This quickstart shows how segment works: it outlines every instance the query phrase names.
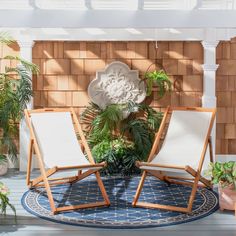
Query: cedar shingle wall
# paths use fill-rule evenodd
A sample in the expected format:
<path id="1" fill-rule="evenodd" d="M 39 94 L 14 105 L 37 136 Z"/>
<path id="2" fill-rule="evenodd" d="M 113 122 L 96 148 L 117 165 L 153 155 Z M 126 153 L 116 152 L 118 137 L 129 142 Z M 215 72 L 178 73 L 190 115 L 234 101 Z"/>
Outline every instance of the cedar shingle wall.
<path id="1" fill-rule="evenodd" d="M 154 93 L 153 99 L 146 99 L 152 106 L 157 108 L 164 107 L 168 105 L 179 106 L 184 106 L 189 105 L 197 106 L 201 105 L 202 85 L 202 74 L 201 65 L 203 62 L 203 50 L 201 44 L 197 42 L 158 42 L 159 49 L 156 54 L 153 42 L 37 42 L 33 49 L 33 61 L 40 66 L 40 74 L 38 78 L 33 78 L 33 85 L 35 94 L 34 99 L 35 107 L 43 107 L 48 106 L 52 107 L 69 106 L 74 106 L 78 112 L 89 103 L 86 91 L 89 83 L 95 76 L 96 70 L 103 69 L 105 65 L 115 60 L 120 60 L 126 63 L 133 69 L 139 69 L 141 78 L 152 62 L 161 63 L 169 75 L 174 84 L 173 92 L 159 101 Z M 236 154 L 236 40 L 234 39 L 229 42 L 221 42 L 217 48 L 217 63 L 219 67 L 217 71 L 216 83 L 217 105 L 217 141 L 216 150 L 217 154 Z M 3 58 L 7 55 L 19 55 L 19 48 L 16 44 L 9 46 L 0 44 L 0 71 L 2 72 L 6 66 L 16 65 L 16 61 L 11 61 Z M 151 70 L 156 68 L 152 65 Z"/>
<path id="2" fill-rule="evenodd" d="M 217 64 L 219 64 L 219 67 L 217 71 L 216 82 L 217 106 L 217 134 L 216 152 L 219 154 L 236 154 L 236 40 L 232 39 L 231 41 L 224 42 L 220 42 L 217 48 Z"/>
<path id="3" fill-rule="evenodd" d="M 36 42 L 33 51 L 33 62 L 40 66 L 40 74 L 36 80 L 35 76 L 33 80 L 34 94 L 34 103 L 35 107 L 56 107 L 71 106 L 75 107 L 78 114 L 88 104 L 87 87 L 89 83 L 95 76 L 96 71 L 102 69 L 109 63 L 115 60 L 119 60 L 126 63 L 133 69 L 139 70 L 141 78 L 152 62 L 161 63 L 174 83 L 173 91 L 162 99 L 158 100 L 155 94 L 147 100 L 152 106 L 158 109 L 168 105 L 177 106 L 200 106 L 202 93 L 202 72 L 201 65 L 203 62 L 203 50 L 200 42 L 158 42 L 159 49 L 156 54 L 153 42 Z M 229 42 L 221 42 L 217 48 L 217 63 L 219 67 L 217 71 L 216 83 L 217 105 L 217 141 L 216 150 L 217 154 L 236 154 L 236 40 L 234 39 Z M 19 47 L 16 45 L 10 46 L 0 45 L 0 71 L 6 66 L 14 65 L 16 63 L 2 58 L 7 55 L 19 55 Z M 150 70 L 156 69 L 153 65 Z"/>
<path id="4" fill-rule="evenodd" d="M 35 95 L 34 100 L 35 107 L 56 107 L 73 106 L 78 113 L 87 105 L 89 100 L 86 92 L 89 82 L 95 78 L 96 71 L 103 69 L 108 64 L 115 60 L 121 61 L 127 64 L 130 68 L 139 70 L 141 78 L 150 65 L 156 62 L 162 65 L 174 83 L 173 92 L 167 95 L 159 101 L 155 93 L 152 98 L 147 99 L 147 102 L 159 109 L 168 105 L 179 106 L 200 106 L 202 93 L 202 72 L 201 65 L 203 62 L 203 50 L 200 42 L 158 42 L 158 50 L 156 53 L 154 42 L 37 42 L 33 49 L 33 62 L 40 66 L 40 77 L 34 78 L 33 83 Z M 153 70 L 157 67 L 153 65 L 149 70 Z"/>

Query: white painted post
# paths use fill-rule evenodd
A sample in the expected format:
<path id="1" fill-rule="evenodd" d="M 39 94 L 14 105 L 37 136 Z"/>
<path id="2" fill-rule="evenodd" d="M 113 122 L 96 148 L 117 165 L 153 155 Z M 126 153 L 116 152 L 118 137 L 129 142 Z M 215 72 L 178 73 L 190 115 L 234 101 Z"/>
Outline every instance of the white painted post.
<path id="1" fill-rule="evenodd" d="M 20 154 L 19 163 L 20 171 L 26 171 L 27 169 L 27 156 L 29 141 L 29 131 L 26 124 L 25 119 L 22 119 L 20 123 L 20 136 L 19 134 L 20 140 Z M 34 41 L 32 40 L 19 40 L 18 43 L 20 47 L 20 57 L 30 62 L 32 62 L 32 48 L 34 44 Z M 32 109 L 33 107 L 33 99 L 31 99 L 31 100 L 27 106 L 28 109 Z"/>
<path id="2" fill-rule="evenodd" d="M 202 65 L 203 69 L 203 91 L 202 102 L 202 106 L 208 108 L 213 108 L 217 106 L 216 99 L 216 91 L 215 87 L 216 71 L 218 67 L 216 63 L 216 48 L 218 44 L 218 41 L 202 41 L 202 43 L 204 50 L 204 64 Z M 212 136 L 213 154 L 215 158 L 215 152 L 216 132 L 216 124 L 214 123 L 211 136 Z"/>

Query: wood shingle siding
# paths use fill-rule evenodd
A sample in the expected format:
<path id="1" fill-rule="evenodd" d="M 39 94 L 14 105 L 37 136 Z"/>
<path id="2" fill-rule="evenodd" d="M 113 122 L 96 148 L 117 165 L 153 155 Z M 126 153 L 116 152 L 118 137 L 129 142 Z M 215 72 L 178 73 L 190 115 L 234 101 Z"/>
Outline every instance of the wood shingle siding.
<path id="1" fill-rule="evenodd" d="M 231 39 L 233 40 L 227 42 L 223 41 L 218 44 L 216 53 L 217 59 L 217 64 L 219 64 L 219 67 L 217 71 L 216 80 L 217 109 L 217 127 L 216 125 L 217 150 L 216 150 L 218 154 L 236 154 L 236 43 L 235 39 Z"/>
<path id="2" fill-rule="evenodd" d="M 181 41 L 157 42 L 158 50 L 156 51 L 154 42 L 122 42 L 118 41 L 100 42 L 87 42 L 37 41 L 33 48 L 33 62 L 38 65 L 40 69 L 39 77 L 33 76 L 34 100 L 34 106 L 37 108 L 49 106 L 56 107 L 73 106 L 77 113 L 81 113 L 85 106 L 88 105 L 87 87 L 91 80 L 95 78 L 96 71 L 100 70 L 113 61 L 118 60 L 127 64 L 130 68 L 139 70 L 140 76 L 142 79 L 146 71 L 151 64 L 149 71 L 160 69 L 160 64 L 165 69 L 173 83 L 173 91 L 160 100 L 155 92 L 146 102 L 150 104 L 155 108 L 159 110 L 164 110 L 167 105 L 178 106 L 201 106 L 201 100 L 203 88 L 203 72 L 202 68 L 203 60 L 203 48 L 200 42 L 183 42 Z M 216 82 L 217 108 L 217 133 L 216 150 L 217 154 L 236 154 L 236 130 L 235 126 L 236 122 L 236 39 L 227 42 L 221 41 L 217 48 L 217 63 L 219 67 L 217 71 Z M 7 55 L 19 55 L 19 48 L 17 44 L 10 46 L 0 45 L 0 69 L 3 70 L 5 66 L 13 65 L 17 62 L 4 59 L 2 58 Z"/>

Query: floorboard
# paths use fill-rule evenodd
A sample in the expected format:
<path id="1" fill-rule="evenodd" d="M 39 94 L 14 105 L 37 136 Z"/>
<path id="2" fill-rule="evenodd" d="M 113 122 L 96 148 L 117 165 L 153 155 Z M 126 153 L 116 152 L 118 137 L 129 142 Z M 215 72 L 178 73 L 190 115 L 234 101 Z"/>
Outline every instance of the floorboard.
<path id="1" fill-rule="evenodd" d="M 0 235 L 19 236 L 40 236 L 44 235 L 48 236 L 55 235 L 64 235 L 69 236 L 73 235 L 82 236 L 122 236 L 126 235 L 133 236 L 139 236 L 143 235 L 148 236 L 154 235 L 165 236 L 173 235 L 178 236 L 182 235 L 185 236 L 197 236 L 201 235 L 210 236 L 236 236 L 236 219 L 233 212 L 229 211 L 225 211 L 223 212 L 219 211 L 205 218 L 199 220 L 184 224 L 173 226 L 154 228 L 131 230 L 111 230 L 73 226 L 60 224 L 40 219 L 35 216 L 30 214 L 23 209 L 20 202 L 22 195 L 27 189 L 25 181 L 25 173 L 21 173 L 15 170 L 11 170 L 9 173 L 0 179 L 2 181 L 11 189 L 10 201 L 15 205 L 17 213 L 17 223 L 11 211 L 9 210 L 6 218 L 0 217 Z M 32 176 L 37 176 L 39 172 L 34 171 Z"/>

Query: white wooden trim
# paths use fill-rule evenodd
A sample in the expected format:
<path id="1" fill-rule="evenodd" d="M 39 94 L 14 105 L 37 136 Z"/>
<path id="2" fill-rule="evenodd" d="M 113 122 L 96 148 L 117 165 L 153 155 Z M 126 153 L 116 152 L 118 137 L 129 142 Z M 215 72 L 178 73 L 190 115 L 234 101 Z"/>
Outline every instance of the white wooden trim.
<path id="1" fill-rule="evenodd" d="M 29 139 L 30 137 L 28 128 L 24 118 L 23 118 L 20 123 L 20 150 L 19 165 L 20 171 L 26 171 L 27 169 L 27 157 L 28 151 Z M 20 57 L 30 62 L 32 62 L 32 48 L 35 42 L 29 39 L 25 39 L 25 40 L 18 41 L 18 43 L 20 47 Z M 33 99 L 31 99 L 31 100 L 27 107 L 28 109 L 32 109 L 33 107 Z"/>
<path id="2" fill-rule="evenodd" d="M 211 108 L 215 108 L 217 105 L 215 87 L 215 83 L 216 71 L 218 67 L 216 63 L 216 48 L 218 44 L 219 41 L 213 39 L 216 37 L 216 31 L 213 29 L 208 30 L 210 31 L 206 31 L 206 37 L 211 41 L 202 41 L 202 43 L 204 50 L 204 64 L 202 65 L 203 71 L 203 87 L 202 106 L 204 107 Z M 214 122 L 211 135 L 212 138 L 213 156 L 215 156 L 216 144 L 216 122 Z"/>
<path id="3" fill-rule="evenodd" d="M 233 155 L 228 154 L 224 155 L 216 155 L 216 161 L 222 162 L 235 161 L 236 161 L 236 155 Z"/>
<path id="4" fill-rule="evenodd" d="M 52 10 L 48 9 L 20 10 L 4 10 L 0 10 L 0 27 L 16 27 L 39 28 L 91 28 L 95 27 L 114 28 L 126 28 L 130 27 L 139 28 L 212 28 L 236 28 L 236 10 L 178 10 L 136 10 L 131 9 L 119 10 L 88 10 L 84 11 L 78 10 Z"/>
<path id="5" fill-rule="evenodd" d="M 206 39 L 205 29 L 183 28 L 150 29 L 144 28 L 124 28 L 120 29 L 110 28 L 86 28 L 80 29 L 58 28 L 18 28 L 0 27 L 0 31 L 6 31 L 10 33 L 15 39 L 20 41 L 25 40 L 26 37 L 34 41 L 42 40 L 43 41 L 85 41 L 157 41 L 205 41 Z M 219 41 L 222 40 L 228 40 L 236 36 L 236 29 L 215 29 L 216 33 L 215 40 Z"/>

